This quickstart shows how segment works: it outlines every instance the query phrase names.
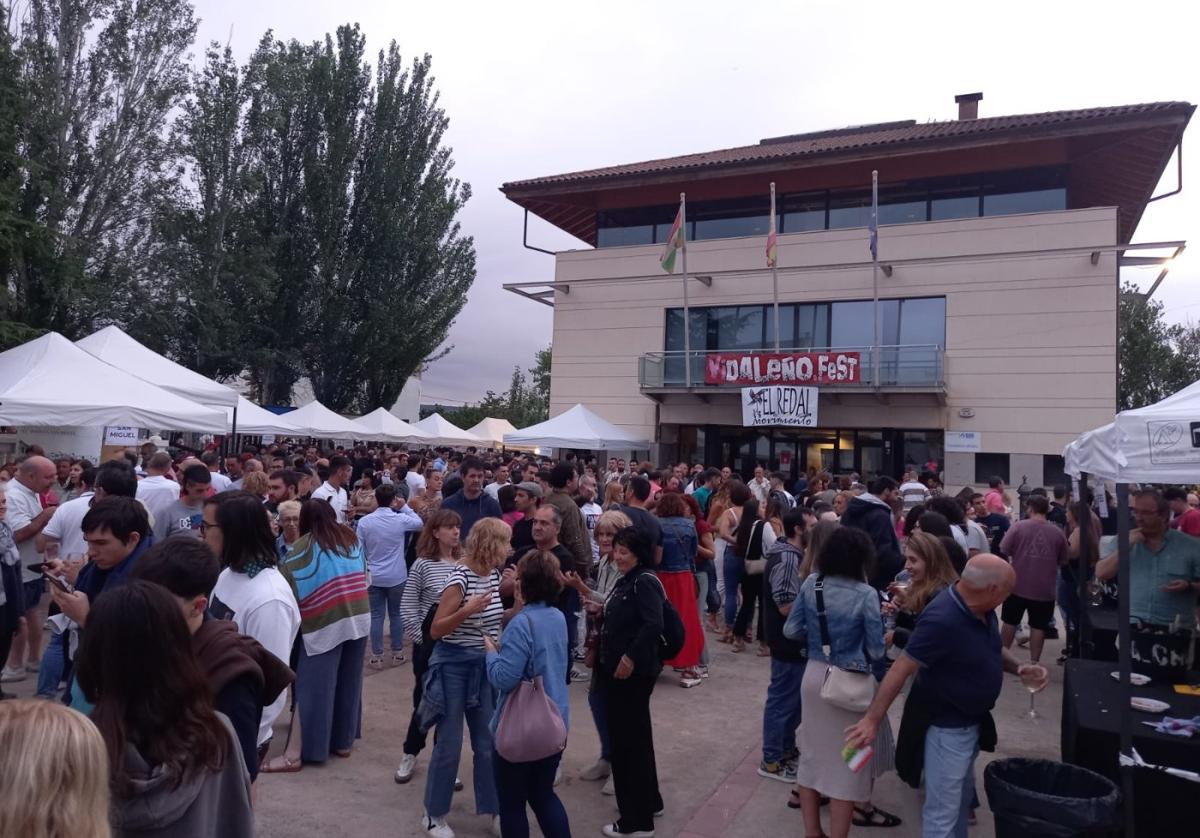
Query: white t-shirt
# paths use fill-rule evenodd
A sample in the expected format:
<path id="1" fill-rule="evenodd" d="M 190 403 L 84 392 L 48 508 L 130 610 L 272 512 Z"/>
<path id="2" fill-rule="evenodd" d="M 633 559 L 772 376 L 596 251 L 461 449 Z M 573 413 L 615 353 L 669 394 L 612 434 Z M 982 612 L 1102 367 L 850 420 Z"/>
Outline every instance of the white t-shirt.
<path id="1" fill-rule="evenodd" d="M 301 616 L 293 591 L 284 576 L 275 568 L 266 568 L 258 572 L 253 578 L 226 567 L 219 576 L 210 599 L 209 613 L 215 618 L 232 620 L 240 632 L 258 641 L 262 646 L 286 664 L 299 629 Z M 263 709 L 258 740 L 259 745 L 271 737 L 273 722 L 281 712 L 286 702 L 286 690 L 273 703 Z"/>
<path id="2" fill-rule="evenodd" d="M 54 513 L 42 532 L 44 537 L 60 542 L 59 553 L 61 559 L 72 554 L 87 554 L 87 544 L 83 537 L 81 527 L 83 519 L 90 508 L 94 493 L 90 491 L 59 506 Z"/>
<path id="3" fill-rule="evenodd" d="M 986 530 L 977 522 L 968 520 L 967 523 L 968 530 L 966 538 L 966 548 L 969 556 L 971 550 L 977 550 L 984 553 L 990 552 L 990 546 Z"/>
<path id="4" fill-rule="evenodd" d="M 494 482 L 485 486 L 483 489 L 489 496 L 498 501 L 498 492 L 504 485 L 508 485 L 507 483 L 503 484 Z"/>
<path id="5" fill-rule="evenodd" d="M 145 478 L 137 483 L 136 499 L 142 502 L 152 517 L 152 521 L 158 521 L 168 508 L 181 498 L 181 488 L 179 483 L 162 475 L 156 475 Z"/>
<path id="6" fill-rule="evenodd" d="M 230 478 L 218 472 L 210 472 L 211 485 L 214 494 L 216 494 L 229 490 L 232 484 Z"/>
<path id="7" fill-rule="evenodd" d="M 343 487 L 334 487 L 327 481 L 310 495 L 313 500 L 324 500 L 330 503 L 336 514 L 336 520 L 340 523 L 346 523 L 346 511 L 348 504 L 348 494 Z"/>
<path id="8" fill-rule="evenodd" d="M 418 493 L 426 488 L 426 480 L 424 476 L 414 471 L 407 471 L 405 478 L 410 490 L 410 498 L 416 497 Z"/>
<path id="9" fill-rule="evenodd" d="M 603 511 L 602 507 L 593 501 L 582 505 L 580 509 L 586 525 L 591 545 L 593 563 L 599 562 L 599 548 L 595 538 L 595 527 L 597 522 Z"/>
<path id="10" fill-rule="evenodd" d="M 37 494 L 16 479 L 12 479 L 6 484 L 7 511 L 4 519 L 15 535 L 17 531 L 27 526 L 41 513 L 43 508 Z M 41 578 L 40 574 L 34 573 L 27 570 L 28 565 L 39 562 L 39 554 L 35 545 L 36 537 L 31 537 L 17 545 L 22 567 L 22 582 L 36 581 Z"/>

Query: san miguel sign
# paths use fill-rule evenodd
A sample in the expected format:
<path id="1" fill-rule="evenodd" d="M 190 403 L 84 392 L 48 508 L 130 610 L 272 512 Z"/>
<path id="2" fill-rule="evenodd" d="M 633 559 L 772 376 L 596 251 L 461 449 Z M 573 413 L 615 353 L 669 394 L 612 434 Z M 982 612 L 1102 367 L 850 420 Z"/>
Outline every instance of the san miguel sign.
<path id="1" fill-rule="evenodd" d="M 706 355 L 705 384 L 735 386 L 769 384 L 852 384 L 860 382 L 860 354 L 856 352 L 812 352 L 808 353 L 710 353 Z"/>

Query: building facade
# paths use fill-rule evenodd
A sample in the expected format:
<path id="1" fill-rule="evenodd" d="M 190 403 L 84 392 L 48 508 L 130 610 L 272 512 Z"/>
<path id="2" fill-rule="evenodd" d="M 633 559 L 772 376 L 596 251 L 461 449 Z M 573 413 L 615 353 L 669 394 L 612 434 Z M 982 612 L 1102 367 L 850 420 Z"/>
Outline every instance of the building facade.
<path id="1" fill-rule="evenodd" d="M 992 475 L 1037 486 L 1062 481 L 1062 448 L 1080 432 L 1111 421 L 1117 399 L 1117 306 L 1120 268 L 1138 221 L 1191 116 L 1192 105 L 1175 103 L 984 119 L 971 116 L 977 97 L 960 97 L 960 119 L 938 124 L 895 123 L 767 140 L 756 146 L 506 184 L 509 198 L 594 246 L 557 253 L 553 283 L 515 283 L 511 289 L 554 306 L 551 414 L 580 402 L 658 444 L 657 457 L 727 465 L 747 475 L 758 462 L 797 478 L 804 471 L 898 475 L 907 467 L 937 466 L 949 487 L 983 483 Z M 820 379 L 813 427 L 743 427 L 743 387 L 775 360 L 773 379 L 787 383 L 792 363 L 820 365 L 841 358 L 843 372 Z M 684 276 L 664 273 L 659 263 L 681 193 L 687 193 L 687 350 L 684 338 Z M 765 259 L 770 183 L 777 192 L 778 256 L 774 276 Z M 872 171 L 879 177 L 878 262 L 868 250 Z"/>

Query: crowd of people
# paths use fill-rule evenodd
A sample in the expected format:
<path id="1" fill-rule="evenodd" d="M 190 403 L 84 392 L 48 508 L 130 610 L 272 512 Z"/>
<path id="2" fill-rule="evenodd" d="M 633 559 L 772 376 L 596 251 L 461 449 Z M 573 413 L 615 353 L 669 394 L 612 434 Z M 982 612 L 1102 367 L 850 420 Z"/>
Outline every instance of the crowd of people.
<path id="1" fill-rule="evenodd" d="M 846 836 L 852 824 L 894 828 L 901 819 L 871 803 L 873 782 L 889 770 L 924 790 L 924 835 L 964 836 L 976 804 L 973 761 L 997 741 L 990 714 L 1006 670 L 1038 690 L 1049 678 L 1041 659 L 1059 601 L 1071 647 L 1080 611 L 1070 563 L 1104 528 L 1087 503 L 1070 504 L 1060 486 L 1022 499 L 1022 516 L 999 477 L 986 491 L 945 495 L 934 471 L 870 479 L 811 472 L 795 483 L 759 467 L 750 475 L 685 462 L 663 469 L 614 457 L 605 464 L 567 452 L 558 462 L 525 454 L 274 445 L 230 455 L 149 446 L 103 464 L 50 460 L 35 452 L 6 468 L 12 478 L 0 488 L 0 650 L 5 684 L 36 677 L 38 701 L 0 701 L 0 741 L 29 758 L 0 760 L 0 796 L 47 783 L 61 795 L 56 807 L 0 804 L 0 834 L 65 835 L 84 822 L 92 835 L 252 835 L 254 781 L 259 773 L 289 773 L 352 754 L 361 728 L 363 670 L 410 665 L 415 676 L 411 714 L 393 780 L 412 783 L 432 731 L 420 824 L 432 838 L 454 838 L 448 815 L 459 778 L 464 729 L 470 740 L 475 809 L 504 838 L 529 835 L 528 810 L 548 838 L 570 835 L 569 816 L 555 792 L 566 740 L 570 685 L 585 682 L 597 757 L 580 775 L 614 797 L 620 815 L 603 834 L 649 838 L 664 807 L 655 759 L 651 696 L 666 670 L 682 689 L 700 688 L 711 675 L 713 643 L 765 658 L 760 775 L 787 783 L 810 838 L 822 835 L 820 807 L 830 805 L 831 836 Z M 1169 528 L 1200 534 L 1200 513 L 1192 496 L 1146 492 L 1136 498 L 1142 551 L 1166 551 L 1184 573 L 1160 592 L 1132 589 L 1148 619 L 1195 597 L 1200 557 Z M 896 735 L 885 712 L 912 678 Z M 1011 651 L 1017 639 L 1028 643 L 1027 663 Z M 267 758 L 280 728 L 287 740 Z"/>

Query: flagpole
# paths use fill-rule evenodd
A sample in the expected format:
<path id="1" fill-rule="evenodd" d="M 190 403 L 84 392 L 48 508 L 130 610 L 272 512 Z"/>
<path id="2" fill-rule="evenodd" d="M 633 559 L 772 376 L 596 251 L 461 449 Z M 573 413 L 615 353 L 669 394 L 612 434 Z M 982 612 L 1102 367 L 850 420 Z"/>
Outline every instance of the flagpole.
<path id="1" fill-rule="evenodd" d="M 878 170 L 872 170 L 872 226 L 875 238 L 875 245 L 872 250 L 873 308 L 874 330 L 874 344 L 872 348 L 873 372 L 873 384 L 877 390 L 880 385 L 880 357 L 881 329 L 879 303 L 877 242 L 878 230 Z"/>
<path id="2" fill-rule="evenodd" d="M 774 339 L 774 348 L 776 353 L 780 353 L 780 322 L 777 267 L 777 239 L 776 237 L 775 242 L 776 251 L 771 261 L 773 292 Z M 771 208 L 770 219 L 771 228 L 769 235 L 777 237 L 776 203 L 776 195 L 775 182 L 770 183 Z"/>
<path id="3" fill-rule="evenodd" d="M 688 279 L 686 237 L 686 193 L 680 192 L 680 212 L 682 245 L 681 249 L 683 294 L 683 324 L 685 363 L 685 388 L 690 389 L 692 385 L 691 376 L 690 335 L 690 318 L 688 294 Z"/>

